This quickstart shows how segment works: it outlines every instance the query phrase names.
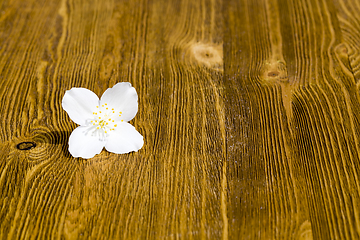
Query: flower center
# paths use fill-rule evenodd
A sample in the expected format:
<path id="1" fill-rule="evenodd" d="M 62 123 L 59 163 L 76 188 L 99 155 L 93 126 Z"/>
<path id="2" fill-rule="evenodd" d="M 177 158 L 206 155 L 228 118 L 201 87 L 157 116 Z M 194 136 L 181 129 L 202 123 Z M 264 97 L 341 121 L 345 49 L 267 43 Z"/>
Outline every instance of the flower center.
<path id="1" fill-rule="evenodd" d="M 90 132 L 92 136 L 98 136 L 100 141 L 105 141 L 111 131 L 115 131 L 118 125 L 117 122 L 120 120 L 115 120 L 114 118 L 118 116 L 122 117 L 122 112 L 116 112 L 114 108 L 110 108 L 107 103 L 104 103 L 104 104 L 100 106 L 96 106 L 96 107 L 98 111 L 94 112 L 93 113 L 93 119 L 89 119 L 87 122 L 87 126 L 90 126 L 89 132 Z M 122 118 L 119 122 L 123 122 Z"/>

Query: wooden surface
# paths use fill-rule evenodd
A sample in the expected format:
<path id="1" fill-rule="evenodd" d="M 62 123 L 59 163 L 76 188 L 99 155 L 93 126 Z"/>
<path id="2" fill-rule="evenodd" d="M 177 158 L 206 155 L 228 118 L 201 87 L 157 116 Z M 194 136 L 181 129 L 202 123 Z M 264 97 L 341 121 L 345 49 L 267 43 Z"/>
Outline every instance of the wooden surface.
<path id="1" fill-rule="evenodd" d="M 196 0 L 120 0 L 1 0 L 0 8 L 0 239 L 360 239 L 360 139 L 360 2 L 356 0 Z M 90 160 L 72 158 L 67 149 L 69 135 L 76 126 L 61 107 L 61 98 L 70 87 L 86 87 L 99 95 L 119 81 L 130 81 L 139 93 L 139 111 L 132 123 L 145 138 L 145 146 L 137 153 L 118 155 L 104 151 Z"/>

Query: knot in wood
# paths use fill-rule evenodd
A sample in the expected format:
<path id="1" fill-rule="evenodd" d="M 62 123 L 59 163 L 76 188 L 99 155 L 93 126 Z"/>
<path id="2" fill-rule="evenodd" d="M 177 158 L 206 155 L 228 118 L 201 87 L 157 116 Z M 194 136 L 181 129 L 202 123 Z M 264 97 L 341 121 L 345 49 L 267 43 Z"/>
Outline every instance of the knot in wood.
<path id="1" fill-rule="evenodd" d="M 287 70 L 286 66 L 283 62 L 279 61 L 272 61 L 270 62 L 266 62 L 262 68 L 262 74 L 261 74 L 263 79 L 268 81 L 275 80 L 283 82 L 287 82 L 288 80 Z"/>
<path id="2" fill-rule="evenodd" d="M 17 145 L 16 147 L 20 150 L 29 150 L 36 147 L 36 143 L 32 142 L 22 142 L 18 144 Z"/>
<path id="3" fill-rule="evenodd" d="M 190 46 L 190 51 L 192 59 L 193 59 L 199 64 L 218 71 L 223 71 L 223 55 L 222 44 L 211 44 L 199 43 L 195 43 Z"/>
<path id="4" fill-rule="evenodd" d="M 275 77 L 279 76 L 280 72 L 276 71 L 271 71 L 269 72 L 268 73 L 268 77 Z"/>
<path id="5" fill-rule="evenodd" d="M 347 57 L 347 56 L 349 53 L 347 44 L 341 43 L 336 46 L 335 47 L 335 53 L 338 55 Z"/>

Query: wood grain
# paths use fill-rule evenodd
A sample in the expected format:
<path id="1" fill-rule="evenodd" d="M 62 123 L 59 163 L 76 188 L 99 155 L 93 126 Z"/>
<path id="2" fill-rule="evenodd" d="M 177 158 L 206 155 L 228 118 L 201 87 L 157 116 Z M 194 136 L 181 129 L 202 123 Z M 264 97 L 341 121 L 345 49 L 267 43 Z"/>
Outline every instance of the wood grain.
<path id="1" fill-rule="evenodd" d="M 292 1 L 276 0 L 178 0 L 174 1 L 154 0 L 86 0 L 36 1 L 2 0 L 0 4 L 0 117 L 0 239 L 360 239 L 359 139 L 360 133 L 359 98 L 359 3 L 354 0 L 300 0 Z M 144 147 L 137 153 L 118 155 L 104 151 L 91 160 L 72 158 L 67 149 L 69 135 L 76 126 L 61 107 L 62 94 L 72 87 L 85 87 L 99 95 L 119 81 L 131 82 L 139 94 L 139 112 L 131 122 L 145 138 Z M 27 143 L 26 147 L 18 147 L 22 143 Z"/>

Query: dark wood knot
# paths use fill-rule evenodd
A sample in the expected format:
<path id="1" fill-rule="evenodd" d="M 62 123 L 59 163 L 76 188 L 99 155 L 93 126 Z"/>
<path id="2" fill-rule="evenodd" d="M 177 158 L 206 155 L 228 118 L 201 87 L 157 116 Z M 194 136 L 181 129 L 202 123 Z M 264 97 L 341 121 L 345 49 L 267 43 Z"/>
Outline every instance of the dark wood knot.
<path id="1" fill-rule="evenodd" d="M 22 142 L 16 145 L 17 149 L 22 150 L 29 150 L 36 147 L 36 143 L 32 142 Z"/>
<path id="2" fill-rule="evenodd" d="M 265 80 L 269 81 L 273 81 L 288 82 L 287 70 L 286 65 L 285 63 L 280 61 L 281 60 L 271 60 L 264 62 L 264 63 L 261 70 L 261 77 Z"/>
<path id="3" fill-rule="evenodd" d="M 277 71 L 272 71 L 268 73 L 268 77 L 277 77 L 280 73 Z"/>

